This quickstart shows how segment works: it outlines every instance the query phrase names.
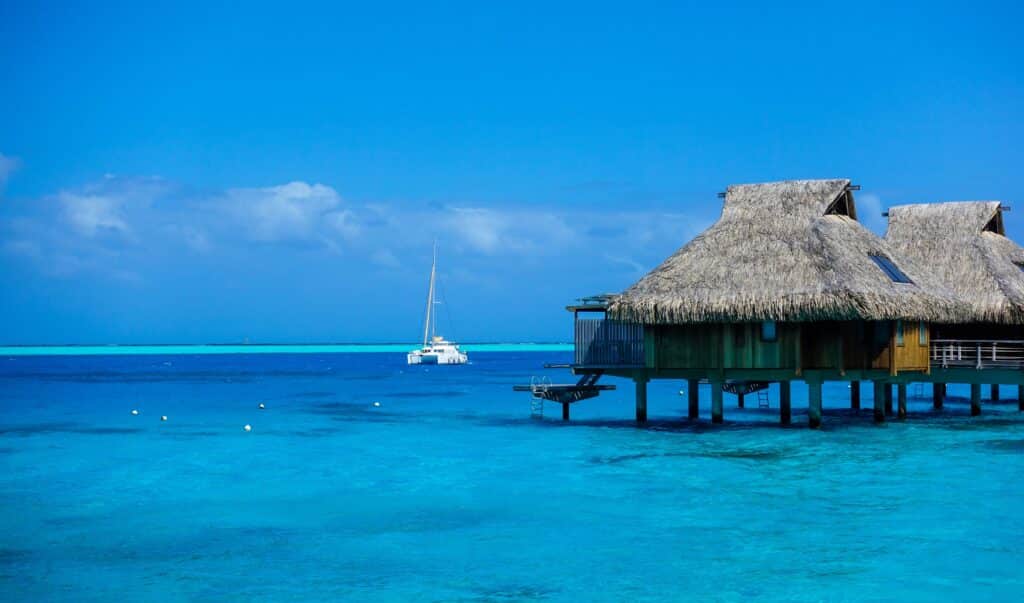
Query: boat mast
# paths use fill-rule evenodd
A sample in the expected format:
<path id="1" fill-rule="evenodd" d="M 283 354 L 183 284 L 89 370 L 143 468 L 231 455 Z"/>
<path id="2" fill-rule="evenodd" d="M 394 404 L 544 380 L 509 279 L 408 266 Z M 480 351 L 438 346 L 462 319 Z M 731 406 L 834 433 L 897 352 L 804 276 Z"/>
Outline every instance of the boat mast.
<path id="1" fill-rule="evenodd" d="M 423 347 L 426 347 L 428 340 L 428 335 L 432 334 L 431 325 L 431 317 L 433 309 L 433 303 L 435 280 L 436 260 L 437 256 L 436 241 L 434 241 L 433 259 L 430 277 L 426 313 L 426 319 L 424 328 Z"/>

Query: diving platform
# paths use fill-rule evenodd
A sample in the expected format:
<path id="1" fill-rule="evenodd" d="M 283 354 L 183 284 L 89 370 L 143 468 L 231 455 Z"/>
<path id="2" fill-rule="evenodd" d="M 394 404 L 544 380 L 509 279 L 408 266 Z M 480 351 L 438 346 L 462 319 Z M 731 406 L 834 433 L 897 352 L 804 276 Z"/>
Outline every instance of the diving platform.
<path id="1" fill-rule="evenodd" d="M 615 385 L 597 383 L 603 373 L 597 372 L 583 375 L 577 383 L 563 384 L 553 384 L 547 378 L 539 379 L 534 378 L 529 385 L 513 385 L 513 391 L 524 392 L 530 392 L 534 400 L 538 400 L 541 404 L 546 401 L 562 404 L 562 420 L 569 420 L 569 405 L 587 399 L 596 397 L 603 391 L 616 390 Z"/>

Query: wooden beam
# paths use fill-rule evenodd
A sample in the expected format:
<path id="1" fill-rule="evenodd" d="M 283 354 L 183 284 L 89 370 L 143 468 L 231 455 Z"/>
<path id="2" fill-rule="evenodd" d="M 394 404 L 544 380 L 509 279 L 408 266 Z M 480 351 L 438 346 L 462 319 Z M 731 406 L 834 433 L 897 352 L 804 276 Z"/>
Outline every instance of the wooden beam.
<path id="1" fill-rule="evenodd" d="M 723 399 L 722 382 L 718 381 L 711 381 L 712 397 L 712 423 L 720 424 L 724 422 L 723 403 Z"/>
<path id="2" fill-rule="evenodd" d="M 883 395 L 885 406 L 885 414 L 888 416 L 892 416 L 894 408 L 893 402 L 892 387 L 890 383 L 886 383 L 884 388 Z"/>
<path id="3" fill-rule="evenodd" d="M 687 379 L 688 397 L 688 418 L 692 420 L 698 419 L 699 415 L 699 379 Z"/>
<path id="4" fill-rule="evenodd" d="M 887 388 L 887 384 L 877 380 L 873 382 L 874 394 L 873 413 L 874 421 L 877 423 L 883 423 L 885 420 L 884 406 L 885 390 Z"/>
<path id="5" fill-rule="evenodd" d="M 815 429 L 820 427 L 822 418 L 822 383 L 817 381 L 807 382 L 808 390 L 808 407 L 809 427 Z"/>
<path id="6" fill-rule="evenodd" d="M 861 382 L 856 380 L 850 383 L 850 407 L 854 410 L 860 410 L 861 406 Z"/>
<path id="7" fill-rule="evenodd" d="M 787 425 L 791 423 L 791 382 L 787 380 L 779 382 L 780 424 Z"/>
<path id="8" fill-rule="evenodd" d="M 945 395 L 945 383 L 933 383 L 933 408 L 938 410 L 943 408 L 943 404 Z"/>
<path id="9" fill-rule="evenodd" d="M 990 397 L 992 402 L 998 402 L 1000 398 L 1000 393 L 999 384 L 993 383 L 990 387 Z"/>
<path id="10" fill-rule="evenodd" d="M 898 419 L 905 419 L 907 414 L 907 383 L 900 383 L 897 385 L 898 399 Z"/>
<path id="11" fill-rule="evenodd" d="M 635 378 L 636 390 L 636 422 L 641 424 L 647 422 L 647 379 L 643 378 Z"/>
<path id="12" fill-rule="evenodd" d="M 981 384 L 973 383 L 970 386 L 970 392 L 971 396 L 970 400 L 971 406 L 971 416 L 977 416 L 981 414 Z"/>

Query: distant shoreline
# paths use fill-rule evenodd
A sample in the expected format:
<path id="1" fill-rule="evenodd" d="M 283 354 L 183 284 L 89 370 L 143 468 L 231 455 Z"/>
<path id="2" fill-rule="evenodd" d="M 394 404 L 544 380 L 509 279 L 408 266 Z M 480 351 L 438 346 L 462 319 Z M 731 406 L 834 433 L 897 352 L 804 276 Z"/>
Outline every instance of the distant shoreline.
<path id="1" fill-rule="evenodd" d="M 378 344 L 357 343 L 337 344 L 242 344 L 215 343 L 211 344 L 79 344 L 57 345 L 0 345 L 0 356 L 64 356 L 87 355 L 190 355 L 213 354 L 293 354 L 332 353 L 405 353 L 419 347 L 417 343 L 398 344 L 394 343 Z M 572 343 L 469 343 L 460 345 L 466 352 L 552 352 L 573 351 Z"/>

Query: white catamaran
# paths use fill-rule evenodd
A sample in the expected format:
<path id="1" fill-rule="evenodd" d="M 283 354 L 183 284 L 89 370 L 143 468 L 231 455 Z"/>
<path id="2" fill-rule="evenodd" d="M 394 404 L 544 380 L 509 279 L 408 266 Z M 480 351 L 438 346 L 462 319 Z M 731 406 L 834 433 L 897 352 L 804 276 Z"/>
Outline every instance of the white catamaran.
<path id="1" fill-rule="evenodd" d="M 468 362 L 467 354 L 461 351 L 456 343 L 447 341 L 442 337 L 435 334 L 436 320 L 434 309 L 435 302 L 434 300 L 435 288 L 437 251 L 435 242 L 433 260 L 430 276 L 427 305 L 422 347 L 407 354 L 407 361 L 409 365 L 420 364 L 437 364 L 441 365 L 464 364 Z"/>

